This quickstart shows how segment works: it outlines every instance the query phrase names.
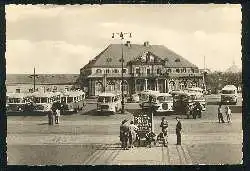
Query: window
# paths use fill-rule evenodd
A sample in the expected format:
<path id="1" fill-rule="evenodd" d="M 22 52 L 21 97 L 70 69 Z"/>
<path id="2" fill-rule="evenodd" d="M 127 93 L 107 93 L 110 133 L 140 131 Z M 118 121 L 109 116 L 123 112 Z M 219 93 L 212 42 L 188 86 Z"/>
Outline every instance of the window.
<path id="1" fill-rule="evenodd" d="M 140 74 L 140 68 L 136 68 L 136 74 Z"/>
<path id="2" fill-rule="evenodd" d="M 178 73 L 181 71 L 177 68 L 176 71 Z"/>
<path id="3" fill-rule="evenodd" d="M 161 74 L 161 69 L 158 68 L 157 70 L 157 74 Z"/>
<path id="4" fill-rule="evenodd" d="M 118 71 L 119 70 L 115 69 L 114 68 L 113 73 L 118 73 Z"/>
<path id="5" fill-rule="evenodd" d="M 106 73 L 109 73 L 109 69 L 106 69 Z"/>
<path id="6" fill-rule="evenodd" d="M 147 69 L 147 74 L 150 74 L 150 69 Z"/>
<path id="7" fill-rule="evenodd" d="M 126 73 L 127 70 L 125 69 L 123 69 L 123 73 Z"/>
<path id="8" fill-rule="evenodd" d="M 194 73 L 194 69 L 191 69 L 191 72 Z"/>
<path id="9" fill-rule="evenodd" d="M 20 89 L 16 89 L 16 93 L 20 93 Z"/>
<path id="10" fill-rule="evenodd" d="M 101 69 L 97 69 L 96 72 L 97 73 L 102 73 L 102 70 Z"/>

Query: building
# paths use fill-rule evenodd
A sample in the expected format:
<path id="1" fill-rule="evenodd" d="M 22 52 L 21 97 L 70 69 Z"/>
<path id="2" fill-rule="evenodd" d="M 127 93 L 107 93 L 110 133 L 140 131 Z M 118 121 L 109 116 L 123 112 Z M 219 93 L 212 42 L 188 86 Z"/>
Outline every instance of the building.
<path id="1" fill-rule="evenodd" d="M 77 74 L 38 74 L 38 76 L 35 80 L 35 85 L 36 91 L 44 92 L 57 91 L 63 91 L 72 89 L 75 85 L 77 78 L 78 80 L 79 75 Z M 27 74 L 7 74 L 6 77 L 6 86 L 7 92 L 25 93 L 29 92 L 33 92 L 34 86 L 34 78 Z"/>
<path id="2" fill-rule="evenodd" d="M 123 50 L 124 66 L 123 72 L 124 76 L 124 93 L 128 95 L 130 94 L 138 93 L 144 90 L 157 90 L 161 92 L 168 92 L 172 90 L 183 89 L 186 87 L 196 86 L 201 87 L 203 83 L 203 76 L 198 67 L 191 63 L 189 61 L 162 45 L 150 45 L 148 41 L 143 44 L 131 44 L 128 40 L 125 45 L 117 44 L 111 44 L 80 70 L 80 80 L 86 90 L 88 90 L 89 96 L 96 96 L 105 90 L 108 91 L 121 91 L 122 53 Z"/>

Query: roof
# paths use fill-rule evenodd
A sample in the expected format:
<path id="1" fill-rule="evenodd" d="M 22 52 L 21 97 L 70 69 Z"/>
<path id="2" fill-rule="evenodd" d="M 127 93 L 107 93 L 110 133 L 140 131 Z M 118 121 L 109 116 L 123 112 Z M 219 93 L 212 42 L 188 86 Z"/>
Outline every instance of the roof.
<path id="1" fill-rule="evenodd" d="M 172 51 L 166 47 L 162 45 L 152 45 L 146 46 L 138 44 L 131 44 L 131 46 L 130 47 L 125 45 L 123 45 L 123 50 L 124 64 L 125 64 L 137 58 L 145 52 L 149 52 L 153 55 L 159 57 L 160 59 L 167 60 L 165 67 L 193 67 L 198 68 L 197 66 L 191 63 L 187 60 L 181 56 Z M 120 44 L 111 44 L 98 55 L 88 64 L 83 68 L 90 67 L 121 67 L 121 63 L 122 45 Z"/>
<path id="2" fill-rule="evenodd" d="M 38 76 L 38 78 L 36 78 L 36 84 L 45 85 L 64 85 L 71 84 L 75 83 L 78 78 L 79 75 L 77 74 L 37 74 Z M 7 74 L 6 77 L 6 85 L 21 84 L 33 84 L 33 78 L 29 76 L 32 74 Z"/>
<path id="3" fill-rule="evenodd" d="M 237 90 L 236 86 L 232 85 L 227 85 L 223 88 L 221 89 L 223 90 Z"/>
<path id="4" fill-rule="evenodd" d="M 111 93 L 107 92 L 109 93 L 105 92 L 107 93 L 102 93 L 97 96 L 108 97 L 112 96 L 112 97 L 117 95 L 115 93 Z"/>
<path id="5" fill-rule="evenodd" d="M 171 96 L 172 98 L 172 95 L 168 93 L 162 93 L 158 92 L 160 93 L 153 93 L 152 96 Z"/>

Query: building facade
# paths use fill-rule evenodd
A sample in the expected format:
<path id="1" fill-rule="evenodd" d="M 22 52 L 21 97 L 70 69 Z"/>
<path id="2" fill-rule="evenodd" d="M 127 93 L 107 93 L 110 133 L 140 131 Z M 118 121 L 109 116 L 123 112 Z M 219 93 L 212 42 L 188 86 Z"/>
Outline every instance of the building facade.
<path id="1" fill-rule="evenodd" d="M 35 80 L 35 91 L 43 92 L 62 91 L 69 90 L 75 87 L 76 80 L 78 79 L 79 75 L 77 74 L 38 74 L 37 78 Z M 26 93 L 33 92 L 34 90 L 34 80 L 30 75 L 26 74 L 7 74 L 6 79 L 6 89 L 8 93 Z"/>
<path id="2" fill-rule="evenodd" d="M 103 51 L 80 70 L 80 79 L 84 87 L 88 92 L 89 96 L 96 96 L 104 91 L 121 92 L 122 78 L 122 73 L 123 71 L 124 85 L 124 94 L 129 95 L 140 92 L 144 90 L 157 90 L 161 92 L 168 92 L 174 90 L 178 90 L 194 86 L 199 87 L 203 87 L 203 75 L 198 68 L 198 67 L 188 61 L 184 58 L 165 47 L 161 45 L 150 45 L 148 41 L 141 45 L 137 44 L 132 44 L 128 41 L 127 43 L 122 45 L 118 44 L 111 44 Z M 123 53 L 124 67 L 122 72 L 122 55 Z"/>

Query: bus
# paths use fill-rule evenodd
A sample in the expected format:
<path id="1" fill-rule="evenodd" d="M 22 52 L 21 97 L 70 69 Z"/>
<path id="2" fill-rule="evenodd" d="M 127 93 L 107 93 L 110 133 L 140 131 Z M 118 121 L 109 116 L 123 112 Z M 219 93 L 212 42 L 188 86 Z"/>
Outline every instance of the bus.
<path id="1" fill-rule="evenodd" d="M 191 115 L 190 111 L 192 111 L 194 107 L 194 96 L 191 96 L 193 95 L 187 92 L 179 91 L 180 92 L 175 92 L 173 95 L 172 93 L 173 97 L 173 109 L 175 113 L 183 115 L 187 115 L 189 117 L 190 113 Z"/>
<path id="2" fill-rule="evenodd" d="M 51 109 L 53 102 L 54 102 L 59 99 L 59 96 L 56 94 L 52 92 L 34 92 L 33 94 L 32 92 L 33 102 L 35 104 L 34 109 L 35 112 L 43 112 L 47 113 L 47 112 L 51 111 Z"/>
<path id="3" fill-rule="evenodd" d="M 122 110 L 121 97 L 121 95 L 120 94 L 110 93 L 106 93 L 108 92 L 99 94 L 97 101 L 97 110 L 98 114 L 103 113 L 110 113 L 114 114 Z"/>
<path id="4" fill-rule="evenodd" d="M 25 100 L 26 95 L 23 93 L 7 93 L 6 96 L 7 100 L 6 98 L 6 104 L 7 112 L 23 112 L 24 110 L 24 109 L 26 102 L 26 98 Z"/>
<path id="5" fill-rule="evenodd" d="M 140 93 L 140 99 L 139 106 L 143 109 L 149 108 L 150 106 L 150 95 L 157 94 L 159 93 L 159 91 L 147 90 L 143 91 Z"/>
<path id="6" fill-rule="evenodd" d="M 77 91 L 68 91 L 61 93 L 60 98 L 60 102 L 62 105 L 62 113 L 71 112 L 77 113 L 78 111 L 82 110 L 85 105 L 85 93 L 81 90 Z"/>
<path id="7" fill-rule="evenodd" d="M 227 85 L 222 89 L 221 94 L 221 103 L 228 103 L 237 104 L 237 99 L 238 97 L 237 90 L 236 86 L 232 85 Z"/>
<path id="8" fill-rule="evenodd" d="M 195 92 L 189 93 L 190 97 L 191 95 L 192 97 L 193 102 L 199 102 L 202 108 L 202 111 L 205 111 L 206 109 L 206 101 L 203 93 Z"/>
<path id="9" fill-rule="evenodd" d="M 156 113 L 169 112 L 173 112 L 173 98 L 171 94 L 167 93 L 156 93 L 149 95 L 152 97 L 152 101 L 153 103 L 152 104 L 154 109 L 156 109 L 155 111 Z"/>

